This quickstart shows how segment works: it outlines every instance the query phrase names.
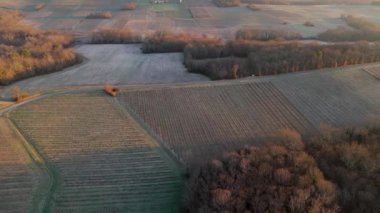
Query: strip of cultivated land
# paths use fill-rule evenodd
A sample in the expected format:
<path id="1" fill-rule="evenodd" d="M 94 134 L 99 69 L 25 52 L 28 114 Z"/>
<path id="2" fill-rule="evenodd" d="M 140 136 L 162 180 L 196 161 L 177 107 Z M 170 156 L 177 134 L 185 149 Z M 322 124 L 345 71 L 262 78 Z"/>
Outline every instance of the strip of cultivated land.
<path id="1" fill-rule="evenodd" d="M 182 184 L 180 171 L 172 159 L 120 108 L 114 105 L 112 98 L 97 93 L 89 94 L 68 94 L 51 97 L 25 105 L 11 113 L 11 117 L 23 133 L 47 160 L 54 175 L 53 197 L 50 207 L 52 212 L 176 212 L 180 211 L 180 204 Z"/>
<path id="2" fill-rule="evenodd" d="M 191 163 L 220 154 L 227 150 L 239 147 L 264 136 L 268 136 L 284 128 L 292 128 L 304 133 L 310 131 L 314 128 L 300 112 L 295 108 L 291 104 L 271 82 L 260 82 L 258 83 L 242 83 L 218 86 L 190 87 L 141 91 L 134 91 L 122 93 L 119 100 L 128 108 L 137 114 L 169 147 L 175 151 L 184 162 Z"/>
<path id="3" fill-rule="evenodd" d="M 272 81 L 291 102 L 317 127 L 323 124 L 330 124 L 341 127 L 355 124 L 359 125 L 367 122 L 375 117 L 379 117 L 380 113 L 380 81 L 366 72 L 363 68 L 358 67 L 346 68 L 342 68 L 331 71 L 323 72 L 306 72 L 298 74 L 284 75 L 273 79 Z M 378 68 L 370 67 L 371 71 Z"/>
<path id="4" fill-rule="evenodd" d="M 345 68 L 315 72 L 306 72 L 259 78 L 251 78 L 246 80 L 191 84 L 175 86 L 162 86 L 139 88 L 129 88 L 120 95 L 119 100 L 143 125 L 147 125 L 156 136 L 160 140 L 176 153 L 182 161 L 190 164 L 204 162 L 206 158 L 211 158 L 230 149 L 240 147 L 244 144 L 254 143 L 260 138 L 269 136 L 280 129 L 287 128 L 294 129 L 304 134 L 316 133 L 321 124 L 328 124 L 341 127 L 346 126 L 358 125 L 369 121 L 380 114 L 380 87 L 379 80 L 364 71 L 363 67 L 356 67 Z"/>
<path id="5" fill-rule="evenodd" d="M 29 156 L 24 147 L 24 142 L 21 138 L 8 119 L 0 117 L 0 212 L 38 212 L 42 210 L 41 201 L 45 200 L 46 192 L 42 188 L 42 183 L 48 183 L 48 178 Z"/>

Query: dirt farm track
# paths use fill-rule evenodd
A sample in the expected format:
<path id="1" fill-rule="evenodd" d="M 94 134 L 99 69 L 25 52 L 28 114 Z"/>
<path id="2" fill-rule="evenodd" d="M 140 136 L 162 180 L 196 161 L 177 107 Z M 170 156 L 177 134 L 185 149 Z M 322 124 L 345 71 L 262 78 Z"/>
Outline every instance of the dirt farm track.
<path id="1" fill-rule="evenodd" d="M 11 210 L 34 209 L 38 212 L 46 211 L 63 212 L 150 212 L 158 209 L 164 212 L 181 212 L 180 197 L 183 187 L 183 172 L 187 166 L 198 166 L 228 150 L 254 143 L 262 142 L 274 132 L 284 128 L 292 128 L 304 134 L 315 134 L 322 123 L 338 126 L 352 126 L 369 122 L 380 115 L 380 86 L 378 77 L 380 70 L 379 63 L 328 70 L 314 71 L 229 81 L 150 85 L 120 86 L 122 92 L 115 98 L 105 95 L 100 87 L 73 87 L 69 90 L 47 91 L 40 96 L 19 105 L 15 105 L 0 111 L 0 152 L 13 153 L 0 155 L 0 191 L 2 195 L 11 187 L 13 192 L 0 197 L 0 212 L 15 212 Z"/>

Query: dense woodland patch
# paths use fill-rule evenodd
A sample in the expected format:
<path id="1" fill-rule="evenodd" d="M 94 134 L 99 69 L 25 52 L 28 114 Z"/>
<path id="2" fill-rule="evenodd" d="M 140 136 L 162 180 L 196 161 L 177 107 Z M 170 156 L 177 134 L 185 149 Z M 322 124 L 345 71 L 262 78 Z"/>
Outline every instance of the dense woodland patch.
<path id="1" fill-rule="evenodd" d="M 380 212 L 380 205 L 379 201 L 380 193 L 380 125 L 375 126 L 357 129 L 357 128 L 342 130 L 331 128 L 324 128 L 324 135 L 308 144 L 308 151 L 315 158 L 326 177 L 336 183 L 339 189 L 339 202 L 343 212 Z"/>
<path id="2" fill-rule="evenodd" d="M 257 212 L 273 211 L 278 212 L 376 212 L 380 211 L 378 200 L 380 190 L 379 183 L 380 171 L 379 167 L 380 135 L 380 125 L 359 129 L 351 129 L 341 130 L 330 127 L 323 127 L 323 135 L 303 143 L 299 134 L 291 130 L 283 130 L 276 141 L 267 145 L 247 147 L 234 152 L 227 153 L 222 159 L 212 161 L 206 166 L 202 168 L 198 174 L 191 176 L 188 183 L 189 197 L 187 201 L 187 211 L 192 212 L 219 212 L 223 211 L 240 212 L 248 211 Z"/>
<path id="3" fill-rule="evenodd" d="M 69 48 L 73 41 L 73 37 L 67 34 L 50 31 L 39 30 L 25 25 L 21 22 L 21 16 L 19 13 L 7 11 L 0 11 L 0 85 L 6 85 L 18 80 L 34 76 L 54 72 L 77 63 L 82 59 L 75 53 L 73 49 Z"/>
<path id="4" fill-rule="evenodd" d="M 191 196 L 189 200 L 188 207 L 188 212 L 305 212 L 336 212 L 338 208 L 337 201 L 337 192 L 335 184 L 325 179 L 324 175 L 319 169 L 314 159 L 304 151 L 304 147 L 299 134 L 290 130 L 286 130 L 282 132 L 283 138 L 276 143 L 269 145 L 258 147 L 255 146 L 244 148 L 235 152 L 228 153 L 220 160 L 214 160 L 207 166 L 202 169 L 199 174 L 191 179 L 189 186 Z"/>
<path id="5" fill-rule="evenodd" d="M 380 62 L 380 45 L 366 42 L 347 43 L 328 45 L 322 45 L 318 43 L 305 43 L 294 41 L 272 41 L 264 42 L 260 41 L 234 40 L 221 45 L 198 43 L 194 43 L 187 46 L 184 51 L 185 55 L 185 64 L 189 72 L 199 73 L 204 74 L 214 80 L 246 77 L 251 75 L 260 76 L 294 72 L 325 68 L 334 68 L 342 66 L 376 62 Z"/>

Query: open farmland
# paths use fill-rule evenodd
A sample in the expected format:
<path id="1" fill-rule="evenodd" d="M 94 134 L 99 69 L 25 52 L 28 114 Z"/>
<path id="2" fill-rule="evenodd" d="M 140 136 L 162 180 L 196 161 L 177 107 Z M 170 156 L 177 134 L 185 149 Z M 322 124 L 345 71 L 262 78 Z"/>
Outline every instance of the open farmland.
<path id="1" fill-rule="evenodd" d="M 364 17 L 376 23 L 380 23 L 380 7 L 367 4 L 356 5 L 348 4 L 302 5 L 257 5 L 260 11 L 252 11 L 243 4 L 239 7 L 229 8 L 218 8 L 212 1 L 186 0 L 181 4 L 177 1 L 171 1 L 165 4 L 153 4 L 147 0 L 134 1 L 139 5 L 135 11 L 125 11 L 121 10 L 127 1 L 119 0 L 105 1 L 95 0 L 55 0 L 43 1 L 47 5 L 40 10 L 33 9 L 33 5 L 39 1 L 19 1 L 2 0 L 0 4 L 0 8 L 8 8 L 19 9 L 25 12 L 27 22 L 45 29 L 49 28 L 73 32 L 88 33 L 104 28 L 129 28 L 143 33 L 158 30 L 166 30 L 190 32 L 202 34 L 219 35 L 225 37 L 231 36 L 235 30 L 246 27 L 260 29 L 282 29 L 288 31 L 296 31 L 308 37 L 329 29 L 347 25 L 339 18 L 343 14 L 349 14 Z M 109 11 L 113 13 L 113 18 L 108 20 L 86 20 L 85 18 L 90 12 Z M 302 24 L 306 21 L 314 22 L 315 27 L 307 27 Z"/>
<path id="2" fill-rule="evenodd" d="M 98 92 L 85 94 L 69 94 L 51 97 L 25 105 L 10 114 L 12 119 L 27 138 L 47 160 L 50 169 L 54 175 L 54 180 L 50 208 L 52 212 L 179 212 L 182 186 L 181 175 L 176 163 L 126 114 L 122 110 L 112 103 L 113 99 Z"/>
<path id="3" fill-rule="evenodd" d="M 273 82 L 290 101 L 317 127 L 323 124 L 330 124 L 341 127 L 348 125 L 364 123 L 371 119 L 375 116 L 379 116 L 380 112 L 380 85 L 379 80 L 370 75 L 360 67 L 353 67 L 351 68 L 339 68 L 332 71 L 324 72 L 306 72 L 298 74 L 284 75 L 277 78 L 273 78 Z M 374 66 L 379 68 L 379 65 Z"/>
<path id="4" fill-rule="evenodd" d="M 203 75 L 188 73 L 183 64 L 183 54 L 179 53 L 159 54 L 141 54 L 140 45 L 84 45 L 77 48 L 77 52 L 89 59 L 80 65 L 59 72 L 28 79 L 16 83 L 11 86 L 17 86 L 28 91 L 33 91 L 67 86 L 103 84 L 107 83 L 114 84 L 146 84 L 169 83 L 200 81 L 206 81 L 209 79 Z M 2 98 L 10 95 L 11 87 L 5 87 L 3 91 Z"/>
<path id="5" fill-rule="evenodd" d="M 316 72 L 306 72 L 257 78 L 249 78 L 245 80 L 210 83 L 192 84 L 182 86 L 143 88 L 128 89 L 122 93 L 119 99 L 128 110 L 134 113 L 143 125 L 147 125 L 157 137 L 169 146 L 186 163 L 192 163 L 210 158 L 227 150 L 239 147 L 243 144 L 255 143 L 259 138 L 267 136 L 283 128 L 291 128 L 306 134 L 315 131 L 323 124 L 328 124 L 336 126 L 349 126 L 361 124 L 369 121 L 380 115 L 380 85 L 378 80 L 364 71 L 362 65 L 346 68 Z M 379 63 L 371 66 L 378 67 Z"/>
<path id="6" fill-rule="evenodd" d="M 119 100 L 129 109 L 137 114 L 145 124 L 151 127 L 158 137 L 172 148 L 185 163 L 191 164 L 195 161 L 205 161 L 205 156 L 213 157 L 227 150 L 234 149 L 248 143 L 256 142 L 259 137 L 269 136 L 282 128 L 292 128 L 304 133 L 312 131 L 313 127 L 270 82 L 261 82 L 257 83 L 242 83 L 227 85 L 214 85 L 198 87 L 186 87 L 182 88 L 133 91 L 122 93 Z"/>
<path id="7" fill-rule="evenodd" d="M 49 181 L 44 173 L 33 161 L 29 156 L 24 147 L 23 142 L 8 119 L 0 117 L 0 212 L 37 212 L 41 211 L 41 206 L 40 202 L 44 200 L 46 191 L 40 188 L 42 182 L 48 183 Z"/>

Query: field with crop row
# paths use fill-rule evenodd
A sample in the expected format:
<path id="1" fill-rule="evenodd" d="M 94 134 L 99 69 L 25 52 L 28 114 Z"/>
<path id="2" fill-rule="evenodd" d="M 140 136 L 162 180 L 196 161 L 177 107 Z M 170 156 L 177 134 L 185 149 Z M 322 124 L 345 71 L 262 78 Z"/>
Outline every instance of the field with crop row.
<path id="1" fill-rule="evenodd" d="M 308 72 L 290 75 L 284 75 L 277 78 L 273 78 L 273 82 L 290 101 L 317 127 L 323 124 L 330 124 L 336 126 L 349 126 L 366 122 L 370 120 L 375 116 L 379 117 L 380 111 L 380 85 L 378 80 L 374 78 L 359 67 L 352 68 L 341 68 L 327 72 Z"/>
<path id="2" fill-rule="evenodd" d="M 0 212 L 22 212 L 37 211 L 36 203 L 33 199 L 33 195 L 38 199 L 42 199 L 36 192 L 42 177 L 41 178 L 42 172 L 40 171 L 29 157 L 22 144 L 23 143 L 13 129 L 8 119 L 0 117 Z"/>
<path id="3" fill-rule="evenodd" d="M 81 212 L 179 212 L 180 206 L 182 183 L 178 167 L 172 160 L 134 121 L 112 102 L 112 98 L 107 97 L 99 93 L 95 92 L 87 94 L 69 94 L 49 98 L 23 106 L 11 113 L 11 117 L 26 136 L 38 149 L 50 164 L 51 169 L 55 175 L 54 201 L 51 205 L 53 212 L 66 212 L 70 211 Z"/>
<path id="4" fill-rule="evenodd" d="M 217 86 L 165 88 L 152 90 L 128 91 L 121 94 L 119 100 L 127 109 L 136 113 L 139 118 L 153 130 L 159 139 L 166 143 L 186 163 L 192 164 L 198 161 L 205 162 L 205 158 L 210 158 L 231 149 L 239 147 L 243 144 L 248 144 L 261 137 L 270 135 L 283 128 L 292 128 L 304 133 L 313 130 L 312 126 L 271 83 L 265 82 L 258 83 L 247 83 Z"/>

